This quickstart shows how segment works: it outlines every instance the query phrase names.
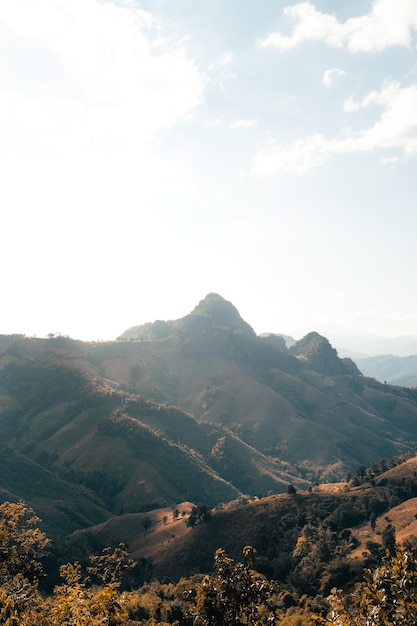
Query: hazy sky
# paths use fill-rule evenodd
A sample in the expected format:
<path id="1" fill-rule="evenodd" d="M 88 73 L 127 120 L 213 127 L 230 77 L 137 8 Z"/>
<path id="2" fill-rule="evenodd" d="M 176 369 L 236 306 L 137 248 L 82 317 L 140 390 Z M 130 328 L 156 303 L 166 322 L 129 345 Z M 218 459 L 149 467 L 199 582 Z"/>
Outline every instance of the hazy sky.
<path id="1" fill-rule="evenodd" d="M 217 292 L 233 303 L 257 332 L 290 332 L 338 327 L 384 335 L 417 334 L 416 270 L 417 266 L 417 0 L 319 0 L 312 2 L 262 0 L 0 0 L 0 182 L 2 287 L 0 333 L 45 334 L 58 331 L 80 339 L 114 338 L 130 326 L 158 319 L 175 319 L 188 313 L 208 292 Z"/>

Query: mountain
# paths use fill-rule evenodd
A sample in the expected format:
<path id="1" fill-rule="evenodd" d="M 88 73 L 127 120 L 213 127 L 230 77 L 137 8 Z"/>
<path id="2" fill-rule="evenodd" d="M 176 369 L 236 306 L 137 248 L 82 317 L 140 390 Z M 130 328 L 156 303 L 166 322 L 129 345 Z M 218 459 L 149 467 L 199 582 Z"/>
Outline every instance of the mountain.
<path id="1" fill-rule="evenodd" d="M 308 365 L 314 370 L 324 375 L 337 375 L 350 374 L 354 376 L 360 375 L 361 373 L 353 361 L 347 358 L 343 359 L 339 358 L 337 352 L 330 344 L 327 338 L 323 337 L 316 332 L 311 332 L 303 338 L 290 347 L 290 352 L 300 358 L 305 359 Z"/>
<path id="2" fill-rule="evenodd" d="M 165 321 L 157 320 L 156 322 L 132 327 L 124 332 L 118 339 L 119 341 L 134 340 L 146 340 L 161 339 L 172 334 L 186 335 L 190 338 L 198 339 L 199 335 L 204 335 L 210 328 L 210 332 L 216 331 L 220 334 L 224 331 L 235 334 L 243 334 L 249 337 L 256 338 L 255 332 L 241 317 L 234 305 L 217 294 L 211 292 L 198 304 L 190 314 L 177 321 Z"/>
<path id="3" fill-rule="evenodd" d="M 408 387 L 417 387 L 417 340 L 415 336 L 392 338 L 365 337 L 331 333 L 325 336 L 337 347 L 337 352 L 340 357 L 348 358 L 355 363 L 365 376 L 377 379 L 378 381 Z M 292 337 L 285 335 L 275 335 L 270 333 L 262 335 L 280 342 L 284 341 L 288 348 L 294 345 L 295 341 Z M 384 352 L 391 349 L 391 353 Z M 377 354 L 379 349 L 381 353 Z"/>
<path id="4" fill-rule="evenodd" d="M 239 315 L 232 304 L 211 293 L 189 316 L 169 324 L 163 338 L 154 339 L 154 324 L 147 327 L 148 336 L 139 342 L 136 355 L 129 361 L 130 369 L 121 370 L 119 360 L 116 372 L 114 359 L 108 358 L 101 363 L 107 378 L 115 378 L 130 389 L 189 411 L 199 420 L 224 424 L 247 442 L 268 456 L 281 459 L 310 479 L 339 478 L 350 468 L 372 463 L 379 457 L 395 454 L 405 447 L 411 449 L 416 438 L 414 415 L 417 395 L 411 391 L 388 387 L 361 375 L 351 359 L 340 359 L 328 340 L 317 333 L 310 333 L 287 349 L 281 337 L 270 335 L 257 337 L 250 327 L 241 323 Z M 407 414 L 407 434 L 401 434 L 405 423 L 391 417 L 392 411 Z M 131 340 L 138 331 L 130 329 L 120 336 L 119 341 Z M 227 327 L 227 320 L 232 317 L 234 323 Z"/>
<path id="5" fill-rule="evenodd" d="M 399 385 L 407 387 L 417 387 L 417 355 L 404 356 L 388 355 L 379 355 L 372 357 L 364 357 L 355 359 L 358 365 L 365 375 L 373 377 L 382 382 L 386 382 L 395 385 Z"/>
<path id="6" fill-rule="evenodd" d="M 304 483 L 288 467 L 266 456 L 240 439 L 237 435 L 219 424 L 198 423 L 193 416 L 177 408 L 150 401 L 121 389 L 119 384 L 99 374 L 98 351 L 119 355 L 120 347 L 128 360 L 131 345 L 111 344 L 85 344 L 62 338 L 44 340 L 19 337 L 1 337 L 0 342 L 0 438 L 7 451 L 0 459 L 5 465 L 0 482 L 0 487 L 3 499 L 23 499 L 40 510 L 39 500 L 52 498 L 50 507 L 43 516 L 54 532 L 63 529 L 70 530 L 103 521 L 115 513 L 145 511 L 185 500 L 204 501 L 210 506 L 239 497 L 243 492 L 262 493 L 285 490 L 289 482 Z M 58 521 L 55 508 L 61 511 L 63 519 Z M 88 501 L 92 510 L 83 513 Z"/>
<path id="7" fill-rule="evenodd" d="M 414 450 L 417 440 L 417 391 L 384 384 L 363 376 L 351 360 L 340 358 L 327 339 L 314 331 L 288 348 L 283 340 L 274 336 L 257 336 L 231 303 L 216 294 L 209 294 L 186 316 L 178 320 L 154 322 L 125 331 L 117 341 L 87 343 L 60 337 L 41 339 L 0 335 L 0 439 L 13 453 L 14 467 L 20 467 L 13 484 L 6 469 L 0 484 L 5 499 L 23 497 L 31 504 L 39 504 L 24 478 L 31 472 L 45 482 L 44 518 L 58 530 L 84 528 L 115 516 L 141 514 L 156 509 L 175 507 L 180 502 L 204 503 L 211 507 L 243 497 L 285 492 L 289 483 L 302 490 L 312 481 L 339 480 L 362 464 L 368 466 L 382 458 Z M 65 506 L 46 495 L 57 489 L 65 492 Z"/>

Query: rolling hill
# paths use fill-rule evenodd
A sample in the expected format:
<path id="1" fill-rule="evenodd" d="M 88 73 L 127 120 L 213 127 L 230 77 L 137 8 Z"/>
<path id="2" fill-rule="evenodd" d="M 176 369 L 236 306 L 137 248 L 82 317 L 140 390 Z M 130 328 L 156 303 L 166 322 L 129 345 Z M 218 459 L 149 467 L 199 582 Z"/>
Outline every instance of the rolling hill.
<path id="1" fill-rule="evenodd" d="M 272 335 L 257 336 L 231 303 L 211 293 L 188 315 L 176 321 L 159 321 L 127 330 L 116 342 L 82 342 L 63 337 L 41 339 L 0 335 L 0 438 L 16 468 L 13 472 L 5 471 L 0 483 L 1 494 L 37 505 L 42 497 L 23 489 L 25 472 L 34 472 L 53 495 L 56 480 L 66 494 L 59 520 L 50 508 L 45 494 L 45 517 L 58 535 L 63 528 L 72 530 L 103 522 L 115 515 L 139 514 L 155 509 L 175 507 L 178 502 L 203 502 L 212 507 L 241 497 L 285 492 L 290 482 L 301 490 L 313 481 L 338 480 L 361 465 L 369 465 L 384 457 L 414 450 L 417 439 L 417 391 L 389 385 L 364 377 L 350 359 L 340 359 L 326 338 L 313 331 L 287 349 L 284 340 Z M 81 488 L 84 504 L 77 503 Z"/>
<path id="2" fill-rule="evenodd" d="M 255 546 L 259 557 L 258 568 L 273 578 L 294 586 L 302 593 L 316 594 L 324 591 L 328 592 L 336 584 L 351 584 L 364 563 L 373 563 L 377 553 L 384 555 L 384 537 L 387 527 L 392 527 L 397 542 L 417 541 L 417 484 L 415 478 L 417 457 L 412 457 L 383 472 L 384 463 L 369 469 L 360 484 L 321 485 L 307 491 L 241 500 L 213 510 L 209 520 L 190 528 L 185 522 L 190 510 L 190 503 L 184 503 L 176 510 L 162 509 L 151 514 L 134 514 L 119 516 L 94 527 L 76 532 L 67 538 L 67 548 L 76 552 L 83 546 L 99 546 L 114 545 L 122 536 L 127 541 L 131 554 L 146 566 L 146 575 L 177 581 L 180 577 L 210 571 L 215 550 L 221 546 L 234 560 L 239 560 L 243 545 Z M 148 522 L 144 531 L 144 515 Z"/>
<path id="3" fill-rule="evenodd" d="M 22 498 L 42 513 L 47 525 L 56 534 L 102 521 L 115 514 L 150 510 L 185 500 L 203 501 L 211 506 L 239 497 L 243 490 L 258 493 L 285 490 L 288 483 L 303 484 L 302 480 L 277 462 L 240 440 L 238 436 L 219 424 L 200 424 L 192 416 L 177 408 L 149 401 L 120 389 L 119 385 L 98 376 L 85 351 L 89 346 L 67 340 L 51 341 L 6 338 L 1 343 L 0 397 L 1 407 L 0 433 L 5 451 L 0 457 L 3 469 L 0 485 L 2 499 L 17 500 Z M 82 514 L 87 502 L 91 502 L 89 514 Z M 57 519 L 57 507 L 61 513 L 61 519 Z"/>
<path id="4" fill-rule="evenodd" d="M 251 328 L 242 320 L 233 305 L 215 294 L 210 294 L 187 316 L 178 321 L 160 322 L 130 329 L 120 336 L 120 356 L 101 354 L 100 361 L 104 374 L 135 392 L 178 406 L 192 413 L 200 421 L 222 423 L 264 454 L 287 463 L 308 479 L 339 479 L 349 470 L 361 464 L 369 465 L 379 458 L 414 449 L 417 431 L 416 394 L 414 390 L 381 384 L 362 375 L 351 359 L 340 359 L 326 338 L 313 331 L 287 349 L 283 341 L 272 335 L 257 337 Z M 123 347 L 132 355 L 127 359 L 120 357 Z M 132 349 L 129 343 L 137 346 L 137 350 Z"/>

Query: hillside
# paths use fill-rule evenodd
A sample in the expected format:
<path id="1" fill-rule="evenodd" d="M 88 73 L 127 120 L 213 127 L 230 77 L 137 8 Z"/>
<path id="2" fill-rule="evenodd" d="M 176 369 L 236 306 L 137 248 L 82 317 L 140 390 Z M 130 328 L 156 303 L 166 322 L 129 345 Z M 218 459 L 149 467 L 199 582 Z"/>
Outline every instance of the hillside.
<path id="1" fill-rule="evenodd" d="M 340 359 L 328 340 L 313 331 L 287 349 L 284 339 L 270 335 L 258 337 L 231 303 L 211 293 L 188 315 L 176 321 L 159 321 L 126 331 L 116 342 L 86 343 L 63 337 L 40 339 L 0 335 L 0 438 L 19 457 L 22 477 L 29 466 L 45 480 L 60 481 L 68 496 L 63 520 L 52 522 L 56 507 L 45 515 L 46 522 L 61 528 L 85 527 L 113 516 L 173 507 L 180 502 L 203 502 L 211 507 L 245 496 L 258 496 L 285 492 L 290 483 L 303 490 L 313 481 L 327 482 L 344 479 L 347 473 L 393 455 L 414 450 L 417 439 L 417 391 L 383 384 L 362 375 L 350 359 Z M 0 488 L 15 499 L 23 497 L 35 505 L 35 494 L 3 479 Z M 74 495 L 80 487 L 93 509 L 78 505 Z M 72 508 L 83 513 L 70 521 Z"/>
<path id="2" fill-rule="evenodd" d="M 148 577 L 167 577 L 174 581 L 184 576 L 210 571 L 215 550 L 220 546 L 234 559 L 238 560 L 243 546 L 250 545 L 256 548 L 258 556 L 258 568 L 269 576 L 297 589 L 298 593 L 313 595 L 322 592 L 328 593 L 334 585 L 352 584 L 364 565 L 372 566 L 384 553 L 390 526 L 398 542 L 415 541 L 416 534 L 417 492 L 414 470 L 417 461 L 414 457 L 385 472 L 380 473 L 376 482 L 367 480 L 378 468 L 369 469 L 361 485 L 354 486 L 359 474 L 349 484 L 340 485 L 337 490 L 331 485 L 323 485 L 308 491 L 238 501 L 212 511 L 210 519 L 193 527 L 187 526 L 186 519 L 190 510 L 190 503 L 184 503 L 175 510 L 162 509 L 147 516 L 146 530 L 143 515 L 128 515 L 117 517 L 89 529 L 74 533 L 67 540 L 67 549 L 77 552 L 83 546 L 115 544 L 121 537 L 125 537 L 131 552 L 142 564 Z"/>
<path id="3" fill-rule="evenodd" d="M 251 447 L 221 425 L 200 424 L 190 415 L 179 409 L 156 403 L 122 390 L 118 385 L 99 376 L 89 354 L 92 346 L 66 340 L 27 340 L 23 338 L 2 338 L 0 358 L 0 399 L 1 407 L 0 434 L 9 451 L 1 459 L 5 466 L 0 484 L 5 499 L 24 499 L 42 512 L 46 523 L 58 532 L 63 523 L 65 531 L 89 525 L 118 513 L 145 511 L 185 500 L 204 501 L 211 506 L 239 497 L 243 490 L 258 493 L 285 490 L 288 482 L 303 483 L 283 466 Z M 52 500 L 56 491 L 61 492 L 59 510 L 66 510 L 69 520 L 53 522 L 56 512 L 52 505 L 40 506 L 40 500 Z M 77 486 L 83 486 L 85 500 L 102 513 L 83 516 Z M 24 478 L 29 473 L 40 480 L 29 482 Z M 36 483 L 44 489 L 35 488 Z"/>
<path id="4" fill-rule="evenodd" d="M 110 518 L 113 514 L 108 510 L 88 491 L 79 486 L 70 483 L 37 463 L 18 453 L 8 446 L 1 446 L 0 451 L 0 502 L 7 501 L 16 502 L 23 500 L 30 503 L 44 521 L 44 528 L 51 536 L 64 535 L 72 532 L 81 527 L 88 527 Z"/>
<path id="5" fill-rule="evenodd" d="M 50 558 L 44 562 L 46 577 L 27 624 L 46 622 L 42 614 L 52 611 L 52 624 L 59 608 L 66 624 L 68 615 L 81 615 L 81 623 L 85 623 L 86 615 L 101 616 L 97 623 L 103 623 L 101 605 L 114 622 L 115 609 L 126 601 L 127 613 L 121 616 L 133 623 L 148 624 L 190 624 L 204 592 L 209 586 L 209 593 L 220 591 L 214 597 L 213 624 L 236 624 L 239 620 L 218 618 L 219 607 L 253 598 L 255 617 L 262 611 L 263 620 L 258 623 L 312 624 L 312 611 L 322 625 L 333 621 L 329 607 L 337 606 L 329 594 L 336 586 L 345 595 L 347 623 L 351 623 L 352 593 L 362 598 L 364 567 L 373 573 L 366 579 L 371 582 L 382 572 L 379 598 L 384 607 L 385 590 L 392 580 L 398 580 L 391 603 L 396 606 L 401 599 L 398 623 L 415 624 L 414 618 L 403 621 L 404 609 L 410 606 L 408 590 L 415 592 L 414 585 L 408 585 L 416 565 L 416 504 L 417 484 L 415 478 L 416 457 L 407 460 L 391 459 L 369 468 L 360 468 L 348 483 L 316 486 L 303 493 L 289 488 L 288 493 L 259 499 L 242 499 L 211 511 L 189 524 L 194 510 L 192 503 L 185 502 L 174 509 L 166 508 L 148 512 L 115 516 L 98 525 L 74 533 L 51 546 L 56 563 Z M 15 517 L 23 507 L 6 504 L 0 519 L 3 536 L 11 539 L 11 548 L 5 547 L 6 555 L 12 552 L 17 536 L 18 548 L 27 535 L 16 534 Z M 20 597 L 14 589 L 31 591 L 31 600 L 37 588 L 31 590 L 30 581 L 18 575 L 12 578 L 14 586 L 10 595 L 10 581 L 6 579 L 9 603 Z M 57 564 L 68 561 L 65 585 L 57 585 Z M 253 584 L 268 589 L 268 595 L 261 601 L 252 595 Z M 9 571 L 14 567 L 29 569 L 23 551 L 23 559 L 10 560 Z M 121 536 L 137 563 L 127 561 L 128 552 L 118 545 Z M 86 566 L 88 573 L 101 583 L 98 587 L 86 578 Z M 31 525 L 31 520 L 22 521 L 24 531 Z M 392 576 L 385 576 L 387 564 L 392 570 Z M 408 541 L 405 548 L 398 545 L 399 541 Z M 404 580 L 408 596 L 403 599 Z M 43 538 L 36 529 L 34 537 Z M 213 556 L 216 560 L 213 574 Z M 398 564 L 404 555 L 403 565 Z"/>
<path id="6" fill-rule="evenodd" d="M 287 349 L 282 338 L 271 335 L 257 337 L 249 327 L 240 321 L 240 316 L 231 304 L 215 294 L 211 294 L 186 317 L 175 322 L 167 322 L 161 338 L 161 322 L 130 329 L 119 337 L 130 354 L 128 359 L 122 357 L 122 345 L 119 354 L 100 354 L 100 364 L 106 376 L 139 393 L 179 406 L 195 415 L 199 421 L 223 423 L 266 455 L 285 461 L 311 480 L 338 479 L 361 464 L 369 465 L 379 458 L 393 455 L 406 449 L 413 450 L 416 439 L 416 392 L 379 383 L 362 375 L 351 359 L 340 359 L 328 340 L 317 333 L 311 333 Z M 137 345 L 136 353 L 127 342 Z M 228 319 L 234 320 L 230 327 L 225 324 Z"/>

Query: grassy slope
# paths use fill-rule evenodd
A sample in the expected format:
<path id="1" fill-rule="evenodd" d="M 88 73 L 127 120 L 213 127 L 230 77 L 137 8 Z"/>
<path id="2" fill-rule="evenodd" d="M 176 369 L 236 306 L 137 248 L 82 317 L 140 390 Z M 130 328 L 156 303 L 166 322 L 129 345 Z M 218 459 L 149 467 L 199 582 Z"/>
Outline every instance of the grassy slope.
<path id="1" fill-rule="evenodd" d="M 398 543 L 402 543 L 412 537 L 417 537 L 417 522 L 416 518 L 417 512 L 417 498 L 410 498 L 404 502 L 390 509 L 377 517 L 374 530 L 369 523 L 362 524 L 353 530 L 354 535 L 360 544 L 357 547 L 350 556 L 353 559 L 361 557 L 366 548 L 366 544 L 369 542 L 381 543 L 381 535 L 388 522 L 394 526 L 396 533 L 396 539 Z"/>
<path id="2" fill-rule="evenodd" d="M 264 493 L 280 484 L 285 485 L 291 470 L 294 465 L 309 479 L 334 480 L 361 464 L 369 465 L 382 457 L 388 457 L 411 448 L 417 439 L 417 392 L 380 384 L 365 378 L 346 375 L 324 376 L 301 366 L 294 357 L 278 353 L 265 352 L 264 346 L 251 337 L 246 349 L 241 336 L 239 346 L 244 353 L 245 366 L 241 352 L 221 355 L 213 349 L 204 356 L 198 348 L 185 349 L 177 335 L 158 340 L 135 342 L 110 342 L 95 344 L 67 341 L 22 340 L 0 344 L 0 366 L 14 360 L 65 366 L 99 378 L 101 396 L 107 395 L 108 408 L 90 406 L 78 413 L 78 424 L 73 420 L 73 427 L 68 429 L 65 405 L 43 408 L 31 430 L 29 417 L 21 423 L 21 445 L 28 445 L 35 436 L 34 431 L 42 431 L 46 448 L 52 452 L 54 447 L 48 429 L 55 429 L 58 417 L 69 438 L 74 433 L 73 445 L 77 445 L 78 439 L 93 437 L 96 421 L 94 410 L 112 414 L 111 398 L 120 386 L 153 399 L 165 401 L 196 414 L 200 420 L 220 423 L 232 430 L 261 453 L 281 462 L 277 465 L 260 458 L 255 460 L 247 448 L 241 448 L 237 454 L 237 444 L 228 438 L 228 451 L 236 449 L 230 468 L 211 458 L 211 450 L 222 436 L 214 427 L 202 429 L 177 411 L 163 421 L 152 411 L 134 415 L 175 442 L 179 441 L 202 455 L 207 462 L 241 490 Z M 252 466 L 245 481 L 240 482 L 243 458 L 251 458 Z M 17 398 L 0 392 L 0 404 L 11 409 Z M 65 432 L 61 432 L 55 440 L 63 441 Z M 293 371 L 285 371 L 275 365 L 279 365 Z"/>
<path id="3" fill-rule="evenodd" d="M 413 457 L 380 475 L 373 487 L 369 483 L 347 490 L 346 483 L 321 485 L 311 494 L 300 492 L 295 496 L 285 494 L 272 496 L 242 504 L 237 503 L 213 512 L 211 522 L 189 529 L 181 517 L 175 518 L 171 509 L 152 512 L 152 525 L 146 533 L 140 526 L 141 519 L 130 516 L 117 517 L 101 525 L 82 531 L 83 536 L 93 538 L 103 545 L 108 541 L 114 542 L 121 537 L 127 537 L 132 552 L 137 559 L 146 558 L 152 560 L 154 576 L 168 576 L 174 579 L 210 569 L 214 552 L 219 547 L 223 547 L 233 558 L 239 559 L 243 545 L 254 545 L 263 557 L 265 548 L 270 553 L 273 538 L 278 531 L 277 550 L 285 561 L 287 548 L 282 542 L 281 528 L 296 532 L 292 538 L 293 546 L 302 532 L 303 524 L 310 523 L 316 528 L 318 514 L 323 522 L 326 518 L 318 511 L 327 511 L 328 516 L 327 527 L 332 528 L 332 520 L 339 520 L 341 514 L 350 518 L 352 509 L 357 509 L 359 502 L 386 502 L 386 507 L 377 516 L 374 531 L 368 521 L 353 526 L 348 523 L 344 527 L 349 528 L 359 544 L 348 557 L 352 561 L 361 561 L 368 540 L 381 544 L 383 531 L 389 522 L 394 526 L 398 543 L 417 535 L 417 498 L 411 497 L 396 505 L 388 507 L 395 491 L 387 492 L 383 486 L 389 480 L 399 485 L 404 481 L 414 481 L 417 468 L 417 457 Z M 183 507 L 187 513 L 187 503 Z"/>
<path id="4" fill-rule="evenodd" d="M 0 365 L 6 366 L 1 375 L 0 402 L 5 411 L 0 426 L 4 439 L 31 458 L 47 464 L 51 470 L 57 470 L 68 480 L 85 484 L 115 512 L 141 511 L 187 499 L 207 502 L 210 506 L 237 497 L 242 489 L 265 493 L 269 490 L 285 490 L 289 481 L 297 479 L 286 473 L 281 466 L 240 441 L 234 434 L 227 434 L 221 426 L 211 427 L 197 423 L 192 417 L 179 410 L 153 404 L 135 396 L 130 396 L 118 389 L 118 384 L 99 376 L 100 365 L 95 357 L 93 345 L 65 341 L 65 349 L 51 341 L 21 339 L 10 346 L 10 350 L 3 349 Z M 227 452 L 227 457 L 212 458 L 212 449 L 220 441 Z M 71 372 L 80 373 L 80 378 L 71 379 Z M 119 349 L 121 344 L 113 344 L 110 349 Z"/>
<path id="5" fill-rule="evenodd" d="M 180 335 L 152 341 L 88 344 L 66 340 L 40 340 L 4 338 L 0 341 L 0 409 L 2 413 L 0 435 L 23 454 L 60 472 L 68 480 L 84 483 L 115 513 L 141 511 L 184 500 L 205 501 L 211 505 L 234 498 L 242 491 L 254 494 L 285 491 L 288 482 L 297 482 L 291 467 L 298 465 L 308 478 L 320 476 L 332 480 L 361 463 L 368 465 L 380 458 L 411 447 L 417 438 L 417 411 L 416 392 L 349 375 L 325 376 L 304 367 L 293 357 L 272 351 L 251 336 L 248 340 L 239 335 L 237 344 L 223 328 L 212 346 L 206 328 L 203 349 L 199 344 L 183 345 Z M 218 424 L 199 423 L 181 410 L 153 404 L 134 394 L 129 394 L 126 389 L 147 393 L 196 412 L 202 420 L 213 420 Z M 248 442 L 243 444 L 236 432 Z"/>
<path id="6" fill-rule="evenodd" d="M 189 529 L 183 519 L 176 520 L 166 511 L 156 512 L 158 516 L 147 534 L 140 526 L 140 520 L 124 516 L 73 535 L 71 541 L 75 544 L 83 539 L 91 544 L 98 542 L 101 546 L 122 536 L 128 537 L 130 551 L 136 559 L 147 558 L 152 562 L 152 576 L 157 577 L 167 577 L 175 580 L 181 577 L 211 570 L 215 549 L 223 547 L 232 558 L 240 560 L 244 545 L 251 545 L 257 548 L 261 559 L 263 554 L 261 545 L 270 543 L 281 523 L 295 530 L 295 541 L 298 535 L 296 519 L 307 503 L 333 500 L 337 504 L 343 496 L 336 496 L 326 493 L 319 494 L 299 494 L 295 497 L 284 494 L 268 497 L 231 508 L 213 511 L 211 521 L 201 524 Z M 160 521 L 163 515 L 167 515 L 167 522 Z M 281 557 L 286 558 L 283 551 Z"/>
<path id="7" fill-rule="evenodd" d="M 241 363 L 211 354 L 203 358 L 201 353 L 182 350 L 176 337 L 172 336 L 160 340 L 121 344 L 99 348 L 96 357 L 105 376 L 142 394 L 166 401 L 193 413 L 201 420 L 223 423 L 237 432 L 251 445 L 270 456 L 305 468 L 308 476 L 317 472 L 321 478 L 334 479 L 343 476 L 343 472 L 362 464 L 369 465 L 382 457 L 392 456 L 412 447 L 417 438 L 417 392 L 380 384 L 370 379 L 343 375 L 333 377 L 324 376 L 307 369 L 293 373 L 272 367 L 244 367 Z"/>
<path id="8" fill-rule="evenodd" d="M 45 468 L 7 447 L 0 449 L 0 501 L 11 501 L 16 502 L 22 499 L 29 504 L 43 521 L 42 526 L 49 536 L 61 536 L 80 528 L 96 524 L 111 517 L 111 513 L 102 506 L 84 489 L 70 484 L 66 481 L 59 478 Z"/>

